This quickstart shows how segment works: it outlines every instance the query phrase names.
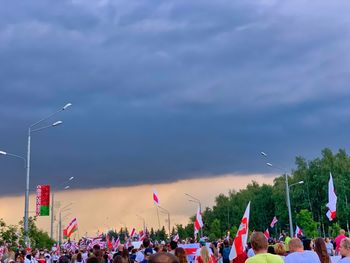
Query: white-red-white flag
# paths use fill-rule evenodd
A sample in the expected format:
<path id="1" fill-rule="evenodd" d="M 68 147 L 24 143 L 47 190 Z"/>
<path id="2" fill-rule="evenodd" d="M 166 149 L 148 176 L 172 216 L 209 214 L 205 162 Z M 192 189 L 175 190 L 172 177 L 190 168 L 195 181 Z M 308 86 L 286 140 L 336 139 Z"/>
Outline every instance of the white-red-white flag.
<path id="1" fill-rule="evenodd" d="M 139 241 L 143 241 L 146 237 L 146 235 L 144 231 L 142 229 L 139 233 Z"/>
<path id="2" fill-rule="evenodd" d="M 196 218 L 196 219 L 194 223 L 194 232 L 196 235 L 203 226 L 204 225 L 202 220 L 202 216 L 201 211 L 199 206 L 197 211 Z"/>
<path id="3" fill-rule="evenodd" d="M 229 259 L 232 260 L 236 258 L 236 257 L 244 252 L 247 244 L 249 225 L 250 206 L 250 202 L 249 202 L 246 209 L 242 219 L 233 244 L 229 255 Z"/>
<path id="4" fill-rule="evenodd" d="M 153 190 L 153 198 L 154 204 L 159 205 L 160 205 L 160 202 L 157 191 L 155 190 Z"/>
<path id="5" fill-rule="evenodd" d="M 333 181 L 332 175 L 330 172 L 330 177 L 328 185 L 328 201 L 327 205 L 326 205 L 329 210 L 328 211 L 326 214 L 329 220 L 331 221 L 336 218 L 336 211 L 337 195 L 336 197 Z"/>
<path id="6" fill-rule="evenodd" d="M 303 236 L 303 232 L 302 231 L 297 224 L 294 236 L 296 238 L 300 236 Z"/>
<path id="7" fill-rule="evenodd" d="M 119 235 L 117 239 L 114 243 L 113 246 L 113 250 L 117 249 L 120 244 L 120 240 Z"/>
<path id="8" fill-rule="evenodd" d="M 270 237 L 269 231 L 267 228 L 264 233 L 265 236 L 268 240 Z"/>
<path id="9" fill-rule="evenodd" d="M 275 215 L 270 225 L 271 228 L 275 227 L 274 226 L 278 221 L 277 217 Z"/>
<path id="10" fill-rule="evenodd" d="M 129 238 L 133 238 L 134 237 L 136 232 L 135 228 L 133 228 L 132 231 L 131 231 L 129 236 L 131 237 Z"/>
<path id="11" fill-rule="evenodd" d="M 107 232 L 106 237 L 106 244 L 108 249 L 111 250 L 113 249 L 113 240 L 111 240 L 109 235 L 108 234 Z"/>
<path id="12" fill-rule="evenodd" d="M 178 233 L 173 237 L 173 241 L 178 242 L 179 241 L 179 237 Z"/>

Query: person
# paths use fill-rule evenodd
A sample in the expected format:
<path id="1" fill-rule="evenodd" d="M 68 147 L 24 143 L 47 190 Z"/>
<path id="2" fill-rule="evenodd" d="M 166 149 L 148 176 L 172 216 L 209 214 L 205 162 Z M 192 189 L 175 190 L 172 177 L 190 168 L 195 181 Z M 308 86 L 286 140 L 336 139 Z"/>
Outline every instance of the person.
<path id="1" fill-rule="evenodd" d="M 251 257 L 246 260 L 246 263 L 283 263 L 283 261 L 281 257 L 268 253 L 267 252 L 268 247 L 268 243 L 267 239 L 264 234 L 264 233 L 256 231 L 251 236 L 250 241 L 252 248 L 254 252 L 254 256 Z"/>
<path id="2" fill-rule="evenodd" d="M 179 263 L 188 263 L 187 258 L 185 251 L 182 247 L 177 247 L 175 250 L 175 256 L 179 259 Z"/>
<path id="3" fill-rule="evenodd" d="M 200 255 L 196 257 L 196 263 L 212 263 L 214 262 L 212 258 L 209 254 L 209 252 L 206 246 L 205 245 L 200 248 Z"/>
<path id="4" fill-rule="evenodd" d="M 77 253 L 76 257 L 74 262 L 71 263 L 83 263 L 82 253 L 78 252 L 80 253 Z"/>
<path id="5" fill-rule="evenodd" d="M 130 257 L 128 249 L 124 249 L 122 252 L 122 256 L 121 254 L 122 259 L 122 263 L 131 263 L 130 258 Z"/>
<path id="6" fill-rule="evenodd" d="M 86 263 L 99 263 L 99 260 L 94 256 L 90 256 L 92 257 L 87 258 Z"/>
<path id="7" fill-rule="evenodd" d="M 222 254 L 223 263 L 228 263 L 230 262 L 229 258 L 230 250 L 231 252 L 231 247 L 229 243 L 229 240 L 227 239 L 225 239 L 223 243 Z"/>
<path id="8" fill-rule="evenodd" d="M 140 263 L 144 260 L 147 248 L 148 249 L 150 249 L 150 250 L 147 251 L 151 253 L 152 255 L 153 253 L 153 252 L 152 248 L 150 248 L 150 246 L 151 244 L 149 239 L 147 238 L 144 239 L 142 244 L 144 249 L 141 250 L 136 253 L 135 261 L 134 262 Z"/>
<path id="9" fill-rule="evenodd" d="M 174 255 L 170 253 L 166 253 L 162 252 L 161 253 L 157 253 L 150 256 L 149 259 L 148 263 L 179 263 L 179 262 L 178 258 Z"/>
<path id="10" fill-rule="evenodd" d="M 333 256 L 334 254 L 334 248 L 332 243 L 331 242 L 329 237 L 326 237 L 325 240 L 326 245 L 327 253 L 329 256 Z"/>
<path id="11" fill-rule="evenodd" d="M 170 245 L 171 251 L 170 249 L 169 253 L 174 254 L 175 254 L 175 250 L 178 246 L 177 242 L 172 240 L 170 243 Z"/>
<path id="12" fill-rule="evenodd" d="M 308 250 L 304 251 L 304 247 L 303 244 L 299 238 L 294 238 L 290 240 L 289 245 L 289 249 L 290 253 L 284 258 L 285 263 L 320 263 L 320 260 L 318 256 L 315 252 Z"/>
<path id="13" fill-rule="evenodd" d="M 331 263 L 330 257 L 327 252 L 326 244 L 323 238 L 320 237 L 316 239 L 314 243 L 314 250 L 317 254 L 321 262 L 322 263 Z"/>
<path id="14" fill-rule="evenodd" d="M 284 260 L 284 256 L 286 255 L 286 252 L 284 244 L 281 242 L 280 242 L 276 244 L 275 247 L 275 254 L 281 256 Z"/>
<path id="15" fill-rule="evenodd" d="M 339 251 L 341 256 L 344 257 L 339 261 L 337 262 L 342 263 L 350 263 L 350 239 L 348 238 L 343 238 L 341 242 L 340 243 Z"/>
<path id="16" fill-rule="evenodd" d="M 288 233 L 284 233 L 285 237 L 284 239 L 284 243 L 286 247 L 286 251 L 289 252 L 289 243 L 291 239 L 291 238 Z"/>
<path id="17" fill-rule="evenodd" d="M 344 229 L 340 229 L 339 231 L 339 235 L 335 238 L 336 250 L 336 252 L 337 256 L 339 254 L 340 244 L 343 239 L 347 237 L 345 235 L 345 231 Z"/>

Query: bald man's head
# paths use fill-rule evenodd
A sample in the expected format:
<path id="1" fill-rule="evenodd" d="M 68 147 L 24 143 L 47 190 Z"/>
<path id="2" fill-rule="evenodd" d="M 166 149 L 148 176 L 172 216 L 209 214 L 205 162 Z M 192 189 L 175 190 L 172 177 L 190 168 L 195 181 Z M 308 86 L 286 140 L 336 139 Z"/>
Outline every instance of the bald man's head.
<path id="1" fill-rule="evenodd" d="M 148 261 L 150 263 L 179 263 L 179 261 L 177 257 L 172 254 L 168 253 L 157 253 L 152 255 L 151 255 Z"/>

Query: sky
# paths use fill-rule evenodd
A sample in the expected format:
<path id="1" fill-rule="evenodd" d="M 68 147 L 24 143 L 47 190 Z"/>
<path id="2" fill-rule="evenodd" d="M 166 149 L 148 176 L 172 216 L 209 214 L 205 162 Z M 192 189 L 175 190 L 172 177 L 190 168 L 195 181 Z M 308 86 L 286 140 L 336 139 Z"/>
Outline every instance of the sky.
<path id="1" fill-rule="evenodd" d="M 63 125 L 33 133 L 31 140 L 31 167 L 30 190 L 39 184 L 49 184 L 57 191 L 62 190 L 65 181 L 72 176 L 76 177 L 70 186 L 75 192 L 117 187 L 126 189 L 143 185 L 170 184 L 185 180 L 218 178 L 227 174 L 248 177 L 255 174 L 269 176 L 277 172 L 266 166 L 259 153 L 263 150 L 269 154 L 269 161 L 288 170 L 293 169 L 295 156 L 301 155 L 308 159 L 317 158 L 324 146 L 336 151 L 340 148 L 349 148 L 348 137 L 350 109 L 349 73 L 349 1 L 263 0 L 234 1 L 224 0 L 212 1 L 78 0 L 38 1 L 3 1 L 0 11 L 0 150 L 23 156 L 27 155 L 27 133 L 30 125 L 56 111 L 69 102 L 74 105 L 41 125 L 48 125 L 62 119 Z M 20 198 L 25 188 L 25 171 L 22 160 L 0 155 L 1 197 Z"/>

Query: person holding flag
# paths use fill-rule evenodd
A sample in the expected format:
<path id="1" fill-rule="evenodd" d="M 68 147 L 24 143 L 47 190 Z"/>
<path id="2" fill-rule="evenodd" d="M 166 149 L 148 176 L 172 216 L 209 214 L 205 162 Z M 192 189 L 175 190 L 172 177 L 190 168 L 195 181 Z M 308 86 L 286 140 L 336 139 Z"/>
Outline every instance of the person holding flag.
<path id="1" fill-rule="evenodd" d="M 247 206 L 240 225 L 235 238 L 230 252 L 229 259 L 231 260 L 235 259 L 241 255 L 244 255 L 247 244 L 249 225 L 250 205 L 250 201 Z"/>

